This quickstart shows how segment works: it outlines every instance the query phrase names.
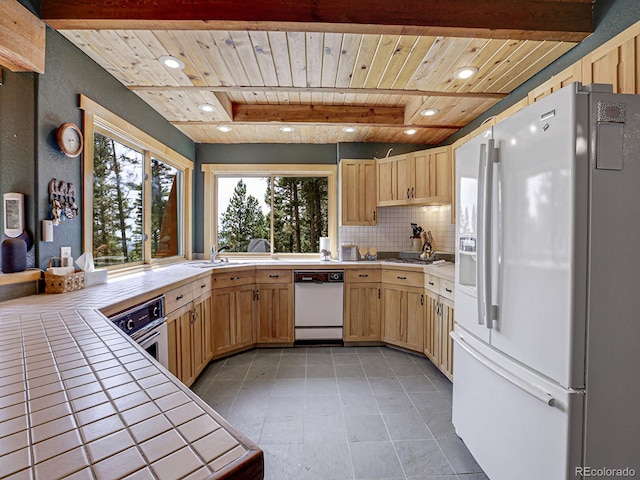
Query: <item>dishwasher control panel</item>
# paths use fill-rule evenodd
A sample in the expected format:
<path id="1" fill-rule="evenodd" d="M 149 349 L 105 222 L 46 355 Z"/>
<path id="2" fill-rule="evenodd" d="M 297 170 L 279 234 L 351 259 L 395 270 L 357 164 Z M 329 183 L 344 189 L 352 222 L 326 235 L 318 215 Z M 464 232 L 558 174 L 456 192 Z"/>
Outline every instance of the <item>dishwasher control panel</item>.
<path id="1" fill-rule="evenodd" d="M 294 283 L 301 283 L 307 282 L 311 283 L 344 283 L 344 270 L 296 270 L 294 273 Z"/>

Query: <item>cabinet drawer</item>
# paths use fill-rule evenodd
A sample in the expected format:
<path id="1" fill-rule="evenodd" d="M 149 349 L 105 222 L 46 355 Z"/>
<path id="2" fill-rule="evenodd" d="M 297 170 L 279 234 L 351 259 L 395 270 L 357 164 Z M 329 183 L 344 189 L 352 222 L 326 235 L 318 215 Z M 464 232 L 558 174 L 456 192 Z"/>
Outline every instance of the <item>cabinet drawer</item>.
<path id="1" fill-rule="evenodd" d="M 270 269 L 266 270 L 256 270 L 256 283 L 261 284 L 278 283 L 276 284 L 288 283 L 292 283 L 293 278 L 291 269 Z"/>
<path id="2" fill-rule="evenodd" d="M 451 300 L 456 300 L 454 299 L 455 293 L 455 289 L 454 282 L 448 280 L 440 279 L 440 289 L 439 291 L 440 295 Z"/>
<path id="3" fill-rule="evenodd" d="M 432 275 L 428 274 L 425 274 L 425 289 L 432 291 L 435 293 L 439 293 L 440 291 L 440 285 L 441 279 Z"/>
<path id="4" fill-rule="evenodd" d="M 196 298 L 210 291 L 212 287 L 212 276 L 211 274 L 200 278 L 196 280 L 191 283 L 192 287 L 193 298 Z"/>
<path id="5" fill-rule="evenodd" d="M 382 274 L 382 279 L 383 283 L 387 283 L 399 285 L 412 286 L 423 288 L 424 286 L 424 274 L 422 271 L 406 270 L 383 269 Z"/>
<path id="6" fill-rule="evenodd" d="M 374 269 L 371 268 L 367 269 L 345 269 L 345 281 L 355 283 L 365 283 L 369 282 L 373 283 L 381 281 L 381 270 L 378 268 Z"/>
<path id="7" fill-rule="evenodd" d="M 165 312 L 170 313 L 192 301 L 193 297 L 192 292 L 192 283 L 189 283 L 173 289 L 165 293 Z"/>
<path id="8" fill-rule="evenodd" d="M 228 270 L 224 272 L 217 272 L 213 274 L 212 281 L 212 289 L 251 284 L 255 283 L 255 268 L 250 269 L 236 270 Z"/>

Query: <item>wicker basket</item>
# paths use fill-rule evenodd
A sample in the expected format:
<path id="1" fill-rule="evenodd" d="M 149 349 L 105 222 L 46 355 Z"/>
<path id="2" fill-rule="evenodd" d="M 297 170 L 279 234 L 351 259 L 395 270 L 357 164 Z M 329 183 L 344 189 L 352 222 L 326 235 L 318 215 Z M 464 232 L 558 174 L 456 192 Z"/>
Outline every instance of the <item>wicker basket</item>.
<path id="1" fill-rule="evenodd" d="M 59 275 L 52 273 L 49 269 L 44 271 L 45 293 L 64 293 L 85 288 L 85 272 L 77 269 L 74 273 L 70 273 L 66 275 Z M 59 259 L 58 257 L 54 257 L 49 260 L 48 268 L 52 268 L 54 260 Z"/>

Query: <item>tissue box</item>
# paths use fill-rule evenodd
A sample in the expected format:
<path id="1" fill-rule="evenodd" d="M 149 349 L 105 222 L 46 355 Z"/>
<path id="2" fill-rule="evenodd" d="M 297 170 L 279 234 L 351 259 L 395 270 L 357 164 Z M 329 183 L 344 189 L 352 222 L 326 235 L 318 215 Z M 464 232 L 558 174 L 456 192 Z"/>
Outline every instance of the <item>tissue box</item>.
<path id="1" fill-rule="evenodd" d="M 106 283 L 108 279 L 108 271 L 105 269 L 99 269 L 97 270 L 89 271 L 85 272 L 85 283 L 86 287 L 90 287 L 96 285 Z"/>

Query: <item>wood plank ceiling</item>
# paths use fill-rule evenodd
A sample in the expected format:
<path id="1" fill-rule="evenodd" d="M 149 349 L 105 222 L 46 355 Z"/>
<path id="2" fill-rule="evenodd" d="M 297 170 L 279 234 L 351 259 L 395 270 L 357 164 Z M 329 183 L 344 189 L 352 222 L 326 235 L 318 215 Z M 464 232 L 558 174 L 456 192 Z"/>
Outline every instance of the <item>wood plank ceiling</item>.
<path id="1" fill-rule="evenodd" d="M 416 34 L 407 34 L 390 27 L 377 26 L 378 33 L 370 33 L 370 23 L 357 30 L 358 25 L 334 25 L 321 31 L 310 24 L 215 22 L 194 26 L 193 20 L 177 19 L 169 29 L 166 21 L 129 20 L 117 18 L 109 22 L 88 18 L 55 18 L 55 7 L 65 0 L 45 1 L 42 7 L 43 18 L 100 65 L 193 140 L 200 143 L 292 143 L 395 142 L 438 144 L 492 106 L 519 85 L 572 48 L 585 33 L 546 33 L 548 39 L 540 38 L 540 32 L 521 32 L 492 30 L 482 36 L 448 36 L 442 28 L 414 29 Z M 175 56 L 184 63 L 184 69 L 170 70 L 157 61 L 163 55 Z M 467 80 L 454 79 L 455 69 L 467 66 L 477 67 L 479 73 Z M 438 115 L 424 116 L 420 112 L 428 108 L 439 109 Z M 586 4 L 592 0 L 575 0 L 559 4 Z M 281 126 L 293 126 L 293 132 L 281 132 Z M 215 128 L 224 125 L 232 128 L 228 133 Z M 205 104 L 212 106 L 206 113 L 198 107 Z M 228 31 L 222 27 L 231 23 L 237 28 Z M 393 2 L 387 2 L 387 11 L 396 7 Z M 417 130 L 412 136 L 404 132 L 409 128 Z M 550 6 L 559 2 L 537 0 Z M 356 127 L 354 132 L 345 132 L 344 127 Z M 467 32 L 456 27 L 455 33 Z"/>

